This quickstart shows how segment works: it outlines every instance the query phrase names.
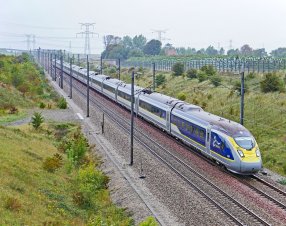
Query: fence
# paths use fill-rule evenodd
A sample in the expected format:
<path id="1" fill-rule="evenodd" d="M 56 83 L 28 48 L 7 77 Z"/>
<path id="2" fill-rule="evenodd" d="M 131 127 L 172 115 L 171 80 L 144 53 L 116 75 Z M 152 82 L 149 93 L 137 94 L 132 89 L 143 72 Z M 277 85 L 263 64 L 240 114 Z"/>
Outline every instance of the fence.
<path id="1" fill-rule="evenodd" d="M 273 59 L 269 58 L 263 59 L 238 59 L 220 58 L 218 59 L 205 59 L 183 60 L 165 60 L 147 61 L 149 60 L 143 61 L 122 61 L 121 64 L 124 67 L 139 67 L 148 68 L 152 69 L 152 64 L 155 63 L 156 65 L 156 70 L 161 71 L 171 71 L 172 67 L 175 63 L 179 62 L 183 63 L 186 70 L 193 68 L 195 69 L 199 69 L 203 66 L 207 65 L 211 65 L 215 68 L 220 72 L 238 72 L 245 71 L 246 73 L 255 72 L 262 73 L 269 72 L 273 72 L 286 69 L 286 59 Z"/>

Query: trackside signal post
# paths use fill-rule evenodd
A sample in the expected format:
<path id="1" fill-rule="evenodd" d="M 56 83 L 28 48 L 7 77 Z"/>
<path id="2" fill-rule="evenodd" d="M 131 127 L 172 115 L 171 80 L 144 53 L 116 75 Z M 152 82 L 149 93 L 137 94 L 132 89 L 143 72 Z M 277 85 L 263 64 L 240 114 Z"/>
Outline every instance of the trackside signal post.
<path id="1" fill-rule="evenodd" d="M 155 68 L 156 70 L 155 66 L 155 62 L 152 63 L 153 79 L 153 90 L 154 92 L 156 87 L 155 76 Z"/>
<path id="2" fill-rule="evenodd" d="M 130 140 L 130 166 L 134 165 L 133 164 L 133 140 L 134 124 L 134 71 L 132 71 L 132 75 L 131 82 L 132 80 L 131 87 L 131 123 Z"/>

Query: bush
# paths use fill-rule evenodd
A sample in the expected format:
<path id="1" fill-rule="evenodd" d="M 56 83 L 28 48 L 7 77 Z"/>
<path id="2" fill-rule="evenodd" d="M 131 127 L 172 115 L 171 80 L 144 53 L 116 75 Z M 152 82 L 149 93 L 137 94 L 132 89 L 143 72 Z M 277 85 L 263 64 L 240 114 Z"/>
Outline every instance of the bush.
<path id="1" fill-rule="evenodd" d="M 221 77 L 215 75 L 211 77 L 210 80 L 212 84 L 216 87 L 220 85 L 222 80 Z"/>
<path id="2" fill-rule="evenodd" d="M 186 74 L 188 78 L 192 79 L 197 78 L 198 71 L 195 69 L 191 69 L 187 70 Z"/>
<path id="3" fill-rule="evenodd" d="M 175 63 L 172 67 L 172 71 L 173 71 L 175 76 L 179 76 L 183 74 L 184 72 L 184 64 L 179 62 Z"/>
<path id="4" fill-rule="evenodd" d="M 202 82 L 208 79 L 208 77 L 206 73 L 202 71 L 199 71 L 197 77 L 200 83 L 201 82 Z"/>
<path id="5" fill-rule="evenodd" d="M 185 101 L 186 99 L 186 94 L 184 93 L 179 93 L 177 96 L 178 99 L 182 101 Z"/>
<path id="6" fill-rule="evenodd" d="M 165 75 L 161 74 L 157 75 L 155 79 L 155 83 L 157 87 L 165 83 L 166 82 L 166 78 Z"/>
<path id="7" fill-rule="evenodd" d="M 251 72 L 246 76 L 246 80 L 250 80 L 255 78 L 255 73 Z"/>
<path id="8" fill-rule="evenodd" d="M 8 197 L 5 204 L 5 208 L 11 211 L 16 211 L 18 212 L 21 208 L 21 204 L 18 199 L 17 199 L 13 197 Z"/>
<path id="9" fill-rule="evenodd" d="M 237 81 L 234 83 L 233 90 L 239 92 L 240 96 L 241 94 L 241 81 Z M 244 93 L 246 93 L 248 89 L 248 87 L 247 83 L 244 83 Z"/>
<path id="10" fill-rule="evenodd" d="M 38 129 L 44 121 L 44 118 L 43 118 L 41 113 L 35 112 L 32 117 L 32 122 L 31 120 L 32 126 L 36 129 Z"/>
<path id="11" fill-rule="evenodd" d="M 42 109 L 46 107 L 45 103 L 41 102 L 40 101 L 39 107 Z"/>
<path id="12" fill-rule="evenodd" d="M 43 168 L 47 171 L 53 173 L 62 166 L 63 162 L 62 164 L 62 156 L 58 154 L 54 154 L 54 155 L 55 156 L 46 158 L 44 162 L 43 163 Z"/>
<path id="13" fill-rule="evenodd" d="M 280 91 L 284 91 L 284 87 L 282 79 L 281 79 L 274 73 L 267 73 L 265 76 L 264 80 L 260 82 L 260 85 L 261 91 L 265 93 L 270 92 Z"/>
<path id="14" fill-rule="evenodd" d="M 89 150 L 89 146 L 87 141 L 84 137 L 80 132 L 81 131 L 77 131 L 74 135 L 74 139 L 71 141 L 66 143 L 68 144 L 67 155 L 70 162 L 75 166 L 79 166 L 84 158 L 85 153 Z"/>
<path id="15" fill-rule="evenodd" d="M 206 66 L 202 66 L 200 70 L 204 72 L 206 72 L 204 73 L 208 76 L 212 76 L 216 74 L 216 72 L 215 68 L 211 65 L 204 65 Z"/>
<path id="16" fill-rule="evenodd" d="M 158 226 L 158 224 L 155 219 L 154 217 L 147 217 L 144 221 L 139 224 L 139 226 Z"/>
<path id="17" fill-rule="evenodd" d="M 66 98 L 61 97 L 58 102 L 57 106 L 61 109 L 66 109 L 67 107 L 67 103 L 65 99 Z"/>
<path id="18" fill-rule="evenodd" d="M 17 114 L 18 113 L 18 109 L 14 106 L 11 106 L 9 110 L 9 114 Z"/>

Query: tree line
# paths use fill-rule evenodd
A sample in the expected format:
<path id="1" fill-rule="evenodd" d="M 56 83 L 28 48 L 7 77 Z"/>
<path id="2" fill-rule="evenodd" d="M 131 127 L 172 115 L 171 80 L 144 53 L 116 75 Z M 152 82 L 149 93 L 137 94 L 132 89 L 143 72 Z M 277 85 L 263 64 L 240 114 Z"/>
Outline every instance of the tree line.
<path id="1" fill-rule="evenodd" d="M 160 55 L 170 56 L 170 55 L 174 56 L 178 55 L 179 56 L 224 56 L 226 55 L 232 57 L 265 57 L 270 56 L 276 58 L 286 58 L 286 48 L 278 48 L 273 50 L 269 53 L 263 48 L 254 49 L 250 45 L 246 44 L 241 47 L 242 48 L 231 49 L 226 52 L 224 48 L 216 49 L 211 45 L 206 48 L 197 49 L 190 47 L 174 47 L 172 44 L 168 43 L 162 47 L 162 43 L 158 40 L 153 39 L 147 42 L 147 38 L 141 34 L 133 37 L 128 36 L 120 37 L 112 35 L 108 35 L 104 36 L 104 43 L 105 49 L 102 54 L 103 58 L 110 59 L 127 59 L 133 57 L 153 56 Z"/>

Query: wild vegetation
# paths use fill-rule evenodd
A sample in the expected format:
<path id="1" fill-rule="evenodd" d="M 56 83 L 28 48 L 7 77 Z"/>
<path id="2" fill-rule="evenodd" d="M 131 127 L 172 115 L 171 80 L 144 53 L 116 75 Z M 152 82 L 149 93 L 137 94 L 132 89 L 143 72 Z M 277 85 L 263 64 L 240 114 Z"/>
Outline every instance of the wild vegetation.
<path id="1" fill-rule="evenodd" d="M 46 124 L 36 131 L 32 126 L 26 125 L 16 128 L 0 127 L 0 141 L 1 147 L 0 151 L 1 157 L 0 162 L 2 170 L 0 172 L 1 179 L 0 206 L 0 225 L 133 225 L 133 221 L 124 210 L 117 207 L 112 203 L 107 188 L 109 178 L 97 169 L 100 164 L 100 160 L 89 151 L 95 147 L 90 147 L 77 126 L 72 124 Z"/>
<path id="2" fill-rule="evenodd" d="M 29 60 L 29 56 L 27 54 L 23 54 L 17 57 L 11 56 L 0 55 L 0 124 L 18 119 L 26 116 L 26 109 L 37 107 L 50 109 L 56 107 L 59 100 L 59 97 L 56 92 L 51 89 L 44 76 L 44 72 Z"/>
<path id="3" fill-rule="evenodd" d="M 264 166 L 282 175 L 286 175 L 286 151 L 285 153 L 286 139 L 285 133 L 286 129 L 286 111 L 285 72 L 278 72 L 276 73 L 260 74 L 252 73 L 246 74 L 245 81 L 245 110 L 244 125 L 252 132 L 258 143 L 262 154 L 263 162 Z M 185 101 L 189 103 L 201 106 L 204 110 L 229 119 L 239 122 L 240 118 L 240 97 L 241 87 L 240 76 L 228 73 L 218 73 L 211 66 L 204 67 L 199 70 L 192 69 L 181 74 L 181 76 L 173 76 L 173 72 L 156 72 L 159 78 L 164 78 L 164 82 L 157 84 L 156 91 Z M 135 83 L 143 87 L 149 87 L 152 83 L 152 72 L 145 68 L 136 78 Z M 123 68 L 120 78 L 130 83 L 130 70 Z"/>

